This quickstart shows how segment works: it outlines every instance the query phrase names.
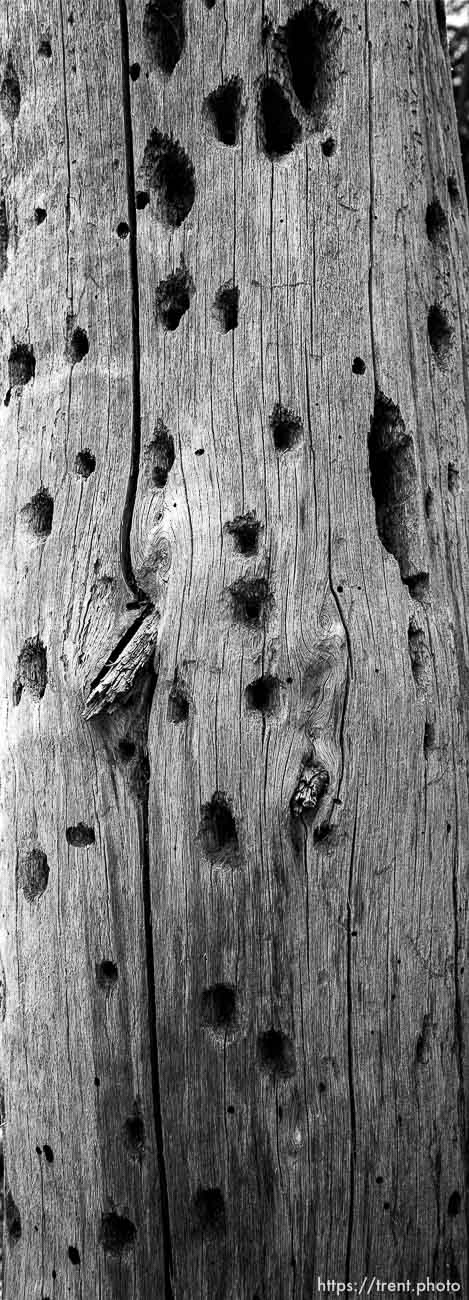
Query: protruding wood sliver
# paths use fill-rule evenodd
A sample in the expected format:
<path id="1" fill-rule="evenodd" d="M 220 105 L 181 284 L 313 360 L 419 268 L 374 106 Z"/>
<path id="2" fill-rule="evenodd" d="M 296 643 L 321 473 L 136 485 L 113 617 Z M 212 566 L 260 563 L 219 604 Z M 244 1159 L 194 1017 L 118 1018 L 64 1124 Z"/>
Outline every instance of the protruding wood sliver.
<path id="1" fill-rule="evenodd" d="M 136 622 L 134 632 L 130 629 L 111 653 L 92 683 L 86 699 L 83 715 L 87 721 L 105 711 L 110 712 L 122 701 L 132 688 L 139 673 L 146 667 L 155 651 L 160 615 L 158 610 L 152 610 Z"/>

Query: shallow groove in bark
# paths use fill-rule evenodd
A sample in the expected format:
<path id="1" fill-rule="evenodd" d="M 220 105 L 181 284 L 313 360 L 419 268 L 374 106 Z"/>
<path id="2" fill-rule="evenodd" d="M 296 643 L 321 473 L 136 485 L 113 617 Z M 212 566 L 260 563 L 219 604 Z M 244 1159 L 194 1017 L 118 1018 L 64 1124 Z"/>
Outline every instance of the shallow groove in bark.
<path id="1" fill-rule="evenodd" d="M 135 173 L 130 88 L 130 69 L 128 20 L 126 0 L 119 0 L 123 116 L 124 120 L 129 236 L 129 248 L 132 318 L 132 434 L 130 467 L 120 533 L 120 562 L 123 578 L 131 594 L 139 600 L 147 600 L 145 593 L 140 589 L 133 570 L 131 554 L 131 529 L 137 489 L 141 454 L 140 333 L 139 288 L 137 244 L 137 215 L 135 195 Z M 165 1286 L 165 1300 L 173 1300 L 172 1275 L 172 1247 L 162 1119 L 158 1045 L 151 889 L 151 870 L 149 846 L 149 796 L 147 787 L 140 806 L 139 817 L 140 856 L 141 862 L 148 1001 L 148 1018 L 154 1125 L 159 1174 Z M 148 720 L 150 716 L 154 686 L 153 681 L 148 702 Z"/>

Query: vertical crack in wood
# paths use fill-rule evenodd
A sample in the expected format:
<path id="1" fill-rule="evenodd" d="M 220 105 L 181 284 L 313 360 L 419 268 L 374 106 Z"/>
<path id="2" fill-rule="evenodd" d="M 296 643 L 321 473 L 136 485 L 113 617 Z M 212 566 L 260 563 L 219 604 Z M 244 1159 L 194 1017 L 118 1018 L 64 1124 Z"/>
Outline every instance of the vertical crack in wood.
<path id="1" fill-rule="evenodd" d="M 148 598 L 139 586 L 133 570 L 131 554 L 131 531 L 139 474 L 141 450 L 140 339 L 140 326 L 134 155 L 131 108 L 128 18 L 126 0 L 118 0 L 119 8 L 122 81 L 122 98 L 125 142 L 129 237 L 129 252 L 132 319 L 132 431 L 130 467 L 120 531 L 120 562 L 123 578 L 131 594 L 148 605 Z M 165 1300 L 173 1300 L 172 1274 L 173 1270 L 171 1231 L 162 1116 L 158 1044 L 151 890 L 151 871 L 149 841 L 149 786 L 147 785 L 138 812 L 145 937 L 150 1053 L 154 1125 L 160 1187 L 165 1286 Z M 147 738 L 155 680 L 154 675 L 149 680 Z"/>
<path id="2" fill-rule="evenodd" d="M 130 92 L 129 46 L 126 0 L 119 0 L 121 44 L 123 118 L 124 122 L 129 239 L 129 259 L 132 325 L 132 429 L 130 466 L 120 532 L 120 560 L 122 575 L 130 593 L 138 599 L 148 599 L 139 587 L 133 570 L 131 554 L 131 529 L 138 482 L 141 450 L 140 342 L 140 319 L 137 241 L 137 223 L 135 193 L 135 173 Z"/>
<path id="3" fill-rule="evenodd" d="M 350 1281 L 351 1271 L 351 1256 L 354 1221 L 355 1197 L 355 1184 L 357 1133 L 353 1051 L 353 1027 L 352 1023 L 353 1003 L 352 976 L 352 894 L 358 812 L 358 797 L 357 795 L 351 849 L 347 895 L 347 1057 L 350 1119 L 350 1179 L 349 1202 L 345 1270 L 345 1278 L 347 1285 Z"/>

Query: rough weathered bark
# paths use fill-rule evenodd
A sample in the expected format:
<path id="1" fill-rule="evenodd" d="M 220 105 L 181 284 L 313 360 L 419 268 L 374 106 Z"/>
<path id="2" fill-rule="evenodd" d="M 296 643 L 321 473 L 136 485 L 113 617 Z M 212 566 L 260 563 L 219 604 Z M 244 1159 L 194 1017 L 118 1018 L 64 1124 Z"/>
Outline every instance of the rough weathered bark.
<path id="1" fill-rule="evenodd" d="M 73 6 L 9 0 L 0 18 L 2 166 L 0 265 L 2 299 L 3 564 L 5 866 L 2 884 L 2 1002 L 6 1068 L 6 1297 L 246 1300 L 312 1296 L 320 1278 L 467 1282 L 467 865 L 469 837 L 466 759 L 469 662 L 467 615 L 467 220 L 441 5 L 430 0 L 341 0 L 336 17 L 314 2 L 292 21 L 294 5 L 173 0 L 75 0 Z"/>

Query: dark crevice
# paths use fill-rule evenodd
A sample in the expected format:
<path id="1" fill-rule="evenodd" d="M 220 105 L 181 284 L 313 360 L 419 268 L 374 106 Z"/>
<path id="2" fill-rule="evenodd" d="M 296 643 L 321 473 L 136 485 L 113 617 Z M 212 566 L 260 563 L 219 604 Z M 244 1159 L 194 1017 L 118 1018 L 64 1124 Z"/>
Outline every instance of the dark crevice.
<path id="1" fill-rule="evenodd" d="M 133 376 L 131 460 L 120 533 L 120 561 L 123 578 L 130 593 L 138 601 L 144 601 L 144 612 L 138 624 L 148 612 L 148 600 L 138 583 L 133 570 L 131 554 L 131 531 L 139 474 L 141 450 L 140 333 L 139 288 L 137 245 L 137 212 L 135 196 L 135 173 L 131 105 L 128 20 L 126 0 L 119 0 L 124 131 L 125 135 L 132 321 L 132 360 Z M 160 1084 L 151 890 L 151 868 L 149 842 L 149 782 L 144 782 L 137 811 L 142 871 L 142 884 L 148 1000 L 148 1022 L 154 1123 L 159 1175 L 164 1262 L 165 1300 L 173 1300 L 172 1274 L 173 1270 L 171 1230 L 165 1157 Z M 146 681 L 146 738 L 148 729 L 155 684 L 155 673 L 150 669 Z M 122 645 L 114 651 L 116 658 Z M 135 632 L 135 624 L 129 635 Z M 106 1250 L 106 1238 L 103 1243 Z"/>
<path id="2" fill-rule="evenodd" d="M 317 0 L 313 0 L 291 16 L 283 29 L 279 31 L 277 39 L 280 48 L 284 50 L 288 64 L 292 88 L 303 109 L 310 117 L 314 128 L 319 130 L 333 93 L 338 76 L 338 50 L 342 21 L 335 10 L 329 10 Z"/>
<path id="3" fill-rule="evenodd" d="M 234 330 L 238 326 L 239 303 L 239 291 L 238 287 L 229 282 L 225 282 L 218 290 L 215 297 L 212 310 L 215 318 L 224 334 Z"/>
<path id="4" fill-rule="evenodd" d="M 257 111 L 257 130 L 259 147 L 271 161 L 277 160 L 290 153 L 301 138 L 301 125 L 292 111 L 289 100 L 282 87 L 273 77 L 265 79 L 260 90 Z"/>
<path id="5" fill-rule="evenodd" d="M 243 83 L 240 76 L 235 75 L 226 82 L 221 84 L 206 97 L 204 104 L 206 114 L 213 128 L 216 138 L 222 143 L 228 146 L 233 146 L 238 142 L 244 114 L 243 101 Z"/>
<path id="6" fill-rule="evenodd" d="M 425 219 L 427 235 L 430 242 L 436 244 L 446 235 L 448 227 L 447 217 L 438 198 L 434 198 L 427 206 Z"/>
<path id="7" fill-rule="evenodd" d="M 152 64 L 158 68 L 166 76 L 171 76 L 183 52 L 185 41 L 184 7 L 183 0 L 148 0 L 145 10 L 143 24 L 143 36 L 148 56 Z"/>
<path id="8" fill-rule="evenodd" d="M 120 529 L 120 564 L 124 581 L 130 593 L 138 599 L 145 598 L 145 594 L 140 589 L 133 570 L 131 554 L 131 529 L 138 481 L 141 446 L 140 346 L 140 324 L 137 243 L 137 224 L 135 194 L 135 174 L 131 106 L 128 22 L 126 0 L 119 0 L 121 44 L 123 118 L 124 122 L 129 236 L 129 251 L 132 321 L 132 427 L 130 464 L 127 488 Z"/>
<path id="9" fill-rule="evenodd" d="M 195 198 L 195 174 L 191 159 L 178 140 L 169 135 L 165 135 L 155 128 L 151 133 L 145 147 L 142 165 L 142 173 L 148 189 L 154 191 L 156 198 L 156 213 L 162 224 L 169 228 L 177 228 L 184 222 L 192 208 Z"/>
<path id="10" fill-rule="evenodd" d="M 258 1035 L 257 1044 L 257 1061 L 261 1071 L 275 1080 L 293 1078 L 296 1072 L 296 1058 L 294 1044 L 288 1036 L 272 1027 L 264 1033 Z"/>
<path id="11" fill-rule="evenodd" d="M 189 309 L 192 298 L 195 292 L 195 285 L 191 275 L 185 266 L 181 265 L 181 267 L 159 283 L 155 293 L 155 315 L 157 320 L 166 332 L 174 332 L 178 327 L 184 315 Z"/>
<path id="12" fill-rule="evenodd" d="M 399 407 L 381 392 L 377 390 L 368 441 L 369 463 L 371 486 L 375 504 L 376 524 L 379 537 L 384 547 L 398 562 L 402 582 L 406 584 L 414 598 L 419 599 L 428 586 L 428 554 L 423 519 L 423 507 L 413 438 L 407 431 Z"/>
<path id="13" fill-rule="evenodd" d="M 436 360 L 441 368 L 445 368 L 451 353 L 454 340 L 454 331 L 446 314 L 439 304 L 435 303 L 431 307 L 428 314 L 428 333 L 430 345 Z"/>

